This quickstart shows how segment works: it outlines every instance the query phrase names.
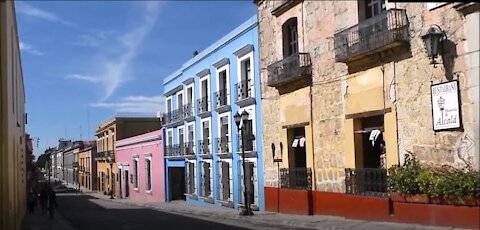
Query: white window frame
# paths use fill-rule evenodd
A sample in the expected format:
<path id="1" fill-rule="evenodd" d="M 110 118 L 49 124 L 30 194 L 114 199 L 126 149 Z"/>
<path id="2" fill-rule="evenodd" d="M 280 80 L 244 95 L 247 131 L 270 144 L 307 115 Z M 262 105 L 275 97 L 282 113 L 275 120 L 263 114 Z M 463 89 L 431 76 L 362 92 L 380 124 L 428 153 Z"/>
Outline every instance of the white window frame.
<path id="1" fill-rule="evenodd" d="M 168 130 L 167 128 L 167 135 L 166 139 L 167 137 L 166 143 L 167 141 L 167 146 L 170 146 L 174 144 L 175 140 L 173 133 L 173 128 L 169 128 Z M 172 138 L 172 143 L 168 143 L 169 141 L 169 137 L 170 133 Z"/>
<path id="2" fill-rule="evenodd" d="M 222 123 L 221 122 L 221 118 L 226 117 L 227 117 L 228 123 L 228 136 L 230 139 L 229 138 L 228 148 L 231 152 L 232 151 L 232 147 L 231 144 L 233 139 L 232 134 L 232 123 L 230 119 L 231 119 L 231 115 L 229 111 L 226 112 L 218 115 L 217 122 L 217 137 L 221 137 L 221 127 Z"/>
<path id="3" fill-rule="evenodd" d="M 171 111 L 173 111 L 173 96 L 171 95 L 169 96 L 168 96 L 165 103 L 166 103 L 165 106 L 165 112 L 168 113 L 169 111 L 170 108 L 170 112 Z M 168 101 L 170 101 L 170 103 L 171 107 L 169 108 L 168 104 Z"/>
<path id="4" fill-rule="evenodd" d="M 135 191 L 138 191 L 140 186 L 138 179 L 139 179 L 139 158 L 138 156 L 134 156 L 133 159 L 133 161 L 136 161 L 136 168 L 134 162 L 132 166 L 134 168 L 133 173 L 134 174 L 133 179 L 133 187 Z"/>
<path id="5" fill-rule="evenodd" d="M 192 101 L 191 103 L 192 109 L 192 111 L 195 111 L 196 106 L 195 108 L 196 103 L 195 98 L 195 90 L 194 83 L 190 83 L 192 84 L 188 84 L 185 88 L 185 95 L 184 93 L 185 97 L 185 103 L 189 102 L 188 101 L 187 96 L 188 98 L 188 89 L 192 88 L 192 99 L 191 97 Z M 195 115 L 194 113 L 193 115 Z"/>
<path id="6" fill-rule="evenodd" d="M 207 81 L 207 99 L 208 97 L 207 104 L 207 110 L 210 111 L 211 104 L 212 98 L 211 93 L 210 78 L 210 74 L 207 74 L 199 79 L 199 99 L 205 97 L 202 94 L 203 91 L 201 90 L 203 89 L 202 86 L 203 85 L 202 83 L 203 81 Z"/>
<path id="7" fill-rule="evenodd" d="M 247 162 L 252 162 L 254 165 L 253 175 L 254 181 L 254 204 L 258 206 L 259 204 L 259 185 L 258 172 L 258 168 L 259 166 L 257 162 L 257 158 L 245 158 L 246 163 Z M 237 161 L 239 166 L 240 172 L 238 176 L 240 185 L 238 186 L 242 189 L 243 187 L 244 186 L 243 181 L 243 174 L 244 176 L 242 159 L 240 156 L 240 160 Z M 242 191 L 242 195 L 240 196 L 239 201 L 240 203 L 244 198 L 243 193 L 243 189 Z"/>
<path id="8" fill-rule="evenodd" d="M 185 143 L 185 129 L 184 125 L 180 125 L 182 126 L 179 126 L 175 129 L 177 129 L 177 136 L 176 140 L 177 142 L 175 143 L 180 144 L 180 134 L 183 134 L 183 143 Z"/>
<path id="9" fill-rule="evenodd" d="M 210 195 L 206 197 L 211 198 L 213 198 L 214 193 L 213 180 L 213 167 L 216 167 L 213 164 L 213 160 L 211 159 L 202 159 L 204 160 L 200 161 L 201 165 L 201 177 L 203 178 L 204 173 L 205 173 L 203 169 L 203 163 L 205 163 L 205 162 L 210 164 L 209 170 L 210 190 Z M 199 193 L 202 194 L 202 193 L 203 192 Z M 203 195 L 202 197 L 204 197 Z"/>
<path id="10" fill-rule="evenodd" d="M 254 62 L 254 58 L 253 51 L 250 52 L 240 57 L 237 57 L 237 83 L 240 83 L 242 78 L 242 62 L 247 59 L 250 59 L 250 63 L 251 77 L 250 86 L 252 90 L 252 94 L 251 97 L 254 98 L 255 96 L 255 71 L 254 66 L 255 68 Z"/>
<path id="11" fill-rule="evenodd" d="M 230 69 L 229 64 L 226 64 L 220 67 L 221 68 L 216 69 L 216 88 L 218 92 L 220 89 L 220 80 L 219 82 L 220 77 L 220 73 L 224 71 L 226 72 L 226 92 L 228 93 L 227 98 L 227 105 L 230 105 L 230 72 L 229 74 Z"/>
<path id="12" fill-rule="evenodd" d="M 145 176 L 147 180 L 147 177 L 146 165 L 147 159 L 150 163 L 150 169 L 149 167 L 150 173 L 150 189 L 147 189 L 147 181 L 146 179 L 145 182 L 145 192 L 150 194 L 152 192 L 153 186 L 153 182 L 152 175 L 153 177 L 152 170 L 152 158 L 150 154 L 149 156 L 145 156 L 144 160 L 145 164 L 144 166 L 145 168 Z"/>
<path id="13" fill-rule="evenodd" d="M 204 124 L 203 126 L 204 121 L 208 121 L 209 127 L 209 152 L 212 153 L 212 126 L 211 117 L 208 117 L 201 119 L 200 124 L 200 131 L 201 140 L 203 140 L 206 138 L 203 136 L 203 132 Z"/>
<path id="14" fill-rule="evenodd" d="M 188 122 L 186 125 L 186 129 L 185 130 L 188 142 L 193 141 L 193 142 L 195 146 L 195 139 L 196 141 L 195 136 L 196 138 L 195 131 L 195 123 L 193 120 L 192 122 Z M 193 140 L 190 140 L 189 137 L 188 129 L 191 125 L 192 126 L 193 134 Z"/>
<path id="15" fill-rule="evenodd" d="M 193 163 L 193 167 L 194 173 L 193 172 L 194 177 L 193 179 L 194 187 L 193 185 L 194 190 L 192 194 L 190 195 L 195 195 L 199 194 L 197 192 L 197 161 L 194 159 L 190 159 L 186 161 L 186 167 L 188 167 L 188 163 Z"/>
<path id="16" fill-rule="evenodd" d="M 176 109 L 182 109 L 182 108 L 184 104 L 185 98 L 184 99 L 184 94 L 182 90 L 178 91 L 175 95 L 175 99 L 177 103 L 176 102 L 176 106 L 177 104 Z M 182 102 L 180 103 L 178 99 L 178 98 L 181 94 L 182 96 Z"/>
<path id="17" fill-rule="evenodd" d="M 233 185 L 234 181 L 233 168 L 233 164 L 232 159 L 220 159 L 217 161 L 218 175 L 220 175 L 216 178 L 218 178 L 218 195 L 217 200 L 222 200 L 223 195 L 223 191 L 221 187 L 222 181 L 222 176 L 221 163 L 223 162 L 227 162 L 229 165 L 229 172 L 230 176 L 229 181 L 229 189 L 230 191 L 228 201 L 233 201 L 233 191 L 234 187 Z"/>
<path id="18" fill-rule="evenodd" d="M 256 140 L 261 137 L 257 137 L 256 133 L 257 131 L 257 127 L 256 114 L 255 105 L 252 105 L 248 106 L 241 108 L 238 109 L 238 113 L 240 114 L 244 111 L 246 110 L 247 111 L 249 115 L 248 119 L 253 121 L 252 122 L 253 135 L 255 135 L 254 145 L 254 149 L 257 149 L 257 142 Z M 243 126 L 243 121 L 241 125 Z"/>

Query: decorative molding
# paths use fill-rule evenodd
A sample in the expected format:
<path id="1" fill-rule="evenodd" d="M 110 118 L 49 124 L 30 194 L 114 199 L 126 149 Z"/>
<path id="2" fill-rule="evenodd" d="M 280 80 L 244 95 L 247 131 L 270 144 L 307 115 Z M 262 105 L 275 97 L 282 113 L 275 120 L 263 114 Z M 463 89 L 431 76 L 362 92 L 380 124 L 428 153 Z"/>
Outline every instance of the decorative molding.
<path id="1" fill-rule="evenodd" d="M 189 77 L 191 78 L 188 78 L 182 82 L 183 84 L 188 85 L 194 82 L 194 78 L 193 77 Z"/>
<path id="2" fill-rule="evenodd" d="M 229 64 L 229 59 L 227 58 L 223 58 L 213 64 L 214 67 L 218 69 L 225 65 Z"/>
<path id="3" fill-rule="evenodd" d="M 235 56 L 240 57 L 245 55 L 249 53 L 254 50 L 254 46 L 252 44 L 248 44 L 246 45 L 234 52 L 233 53 Z"/>
<path id="4" fill-rule="evenodd" d="M 196 74 L 199 78 L 200 78 L 206 75 L 210 74 L 210 69 L 206 68 Z"/>
<path id="5" fill-rule="evenodd" d="M 170 96 L 183 89 L 183 85 L 178 85 L 178 86 L 172 89 L 165 93 L 164 94 L 165 98 L 166 97 Z"/>

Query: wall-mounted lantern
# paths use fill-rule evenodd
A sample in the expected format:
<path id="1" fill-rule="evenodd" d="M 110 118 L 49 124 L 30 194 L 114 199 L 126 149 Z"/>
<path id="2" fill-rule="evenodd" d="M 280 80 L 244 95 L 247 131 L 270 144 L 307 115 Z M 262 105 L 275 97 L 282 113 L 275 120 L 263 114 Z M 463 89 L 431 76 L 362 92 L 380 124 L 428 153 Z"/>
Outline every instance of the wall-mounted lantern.
<path id="1" fill-rule="evenodd" d="M 439 54 L 442 55 L 443 49 L 442 50 L 443 42 L 447 37 L 444 31 L 437 25 L 432 25 L 427 31 L 424 35 L 420 36 L 424 42 L 425 47 L 427 52 L 427 56 L 432 59 L 431 60 L 430 64 L 433 64 L 435 69 L 438 62 L 435 60 Z"/>

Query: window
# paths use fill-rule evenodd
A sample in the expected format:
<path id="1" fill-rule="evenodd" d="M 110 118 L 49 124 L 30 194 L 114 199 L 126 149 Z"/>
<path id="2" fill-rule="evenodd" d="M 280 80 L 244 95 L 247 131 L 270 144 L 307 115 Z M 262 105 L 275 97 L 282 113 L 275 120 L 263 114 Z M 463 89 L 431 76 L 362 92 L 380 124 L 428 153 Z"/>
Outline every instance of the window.
<path id="1" fill-rule="evenodd" d="M 173 145 L 173 130 L 168 130 L 167 133 L 167 146 L 169 146 Z"/>
<path id="2" fill-rule="evenodd" d="M 181 110 L 183 107 L 183 93 L 181 92 L 177 94 L 177 109 Z"/>
<path id="3" fill-rule="evenodd" d="M 194 134 L 194 124 L 193 122 L 189 124 L 187 124 L 187 139 L 186 154 L 191 155 L 192 155 L 195 153 L 194 148 L 194 143 L 195 139 Z"/>
<path id="4" fill-rule="evenodd" d="M 187 170 L 186 177 L 186 190 L 188 194 L 194 194 L 196 193 L 195 188 L 195 161 L 187 161 L 186 166 Z"/>
<path id="5" fill-rule="evenodd" d="M 151 176 L 151 157 L 147 157 L 146 159 L 145 157 L 145 166 L 146 184 L 146 191 L 148 192 L 152 190 L 152 186 L 151 181 L 152 183 Z"/>
<path id="6" fill-rule="evenodd" d="M 364 6 L 364 11 L 365 15 L 364 19 L 365 19 L 371 18 L 377 16 L 386 11 L 386 7 L 385 0 L 365 0 L 367 1 L 363 1 L 365 5 Z M 362 7 L 358 8 L 361 9 L 361 8 Z"/>
<path id="7" fill-rule="evenodd" d="M 167 107 L 167 113 L 171 113 L 173 105 L 172 104 L 172 99 L 173 98 L 169 97 L 167 99 L 167 104 L 166 109 Z"/>
<path id="8" fill-rule="evenodd" d="M 210 152 L 210 119 L 207 118 L 207 119 L 202 120 L 202 124 L 201 122 L 202 128 L 202 132 L 201 133 L 202 137 L 200 146 L 202 155 L 203 154 L 209 154 Z"/>
<path id="9" fill-rule="evenodd" d="M 228 72 L 229 68 L 228 64 L 217 69 L 217 77 L 218 75 L 217 84 L 217 93 L 216 97 L 217 101 L 217 106 L 229 105 L 229 76 Z"/>
<path id="10" fill-rule="evenodd" d="M 193 86 L 191 86 L 187 88 L 187 104 L 191 105 L 193 102 Z"/>
<path id="11" fill-rule="evenodd" d="M 230 130 L 229 126 L 230 122 L 229 121 L 229 116 L 227 112 L 226 115 L 219 117 L 219 124 L 218 131 L 219 139 L 217 143 L 218 144 L 217 151 L 220 153 L 225 153 L 230 152 L 230 147 L 229 149 L 230 141 Z"/>
<path id="12" fill-rule="evenodd" d="M 181 153 L 182 154 L 184 154 L 184 139 L 185 141 L 184 136 L 184 129 L 185 128 L 181 127 L 179 128 L 178 129 L 178 142 Z"/>
<path id="13" fill-rule="evenodd" d="M 138 158 L 134 158 L 133 161 L 133 168 L 134 172 L 133 179 L 134 188 L 137 189 L 138 189 Z"/>
<path id="14" fill-rule="evenodd" d="M 212 187 L 211 178 L 211 161 L 203 161 L 202 164 L 202 196 L 205 197 L 209 197 L 212 195 L 211 192 L 211 185 Z"/>
<path id="15" fill-rule="evenodd" d="M 241 66 L 242 70 L 241 75 L 241 79 L 242 81 L 246 81 L 251 80 L 251 69 L 250 58 L 248 58 L 242 61 L 241 62 Z"/>
<path id="16" fill-rule="evenodd" d="M 198 99 L 198 106 L 199 113 L 205 112 L 209 111 L 209 97 L 210 93 L 209 84 L 209 75 L 205 75 L 207 76 L 201 78 L 200 81 L 200 99 Z"/>
<path id="17" fill-rule="evenodd" d="M 231 175 L 231 169 L 230 165 L 231 165 L 229 161 L 219 161 L 219 170 L 220 168 L 219 176 L 220 174 L 219 181 L 221 186 L 218 188 L 220 189 L 219 194 L 219 199 L 225 201 L 230 200 L 232 199 L 231 192 L 233 188 L 232 180 Z"/>
<path id="18" fill-rule="evenodd" d="M 298 18 L 295 17 L 288 19 L 282 26 L 283 52 L 283 54 L 284 58 L 285 58 L 298 53 L 298 34 L 297 23 L 297 19 Z"/>

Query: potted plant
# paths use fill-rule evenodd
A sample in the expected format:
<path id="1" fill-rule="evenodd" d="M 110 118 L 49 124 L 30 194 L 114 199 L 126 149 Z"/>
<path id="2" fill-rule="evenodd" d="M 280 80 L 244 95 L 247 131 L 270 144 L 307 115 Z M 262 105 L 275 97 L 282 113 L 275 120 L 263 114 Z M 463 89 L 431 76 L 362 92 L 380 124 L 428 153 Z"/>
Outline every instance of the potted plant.
<path id="1" fill-rule="evenodd" d="M 390 193 L 390 197 L 395 201 L 397 200 L 400 202 L 408 201 L 409 197 L 411 198 L 412 194 L 419 194 L 419 188 L 415 180 L 420 170 L 420 166 L 418 162 L 413 155 L 406 154 L 404 164 L 400 166 L 393 166 L 387 171 L 389 172 L 388 183 Z"/>

